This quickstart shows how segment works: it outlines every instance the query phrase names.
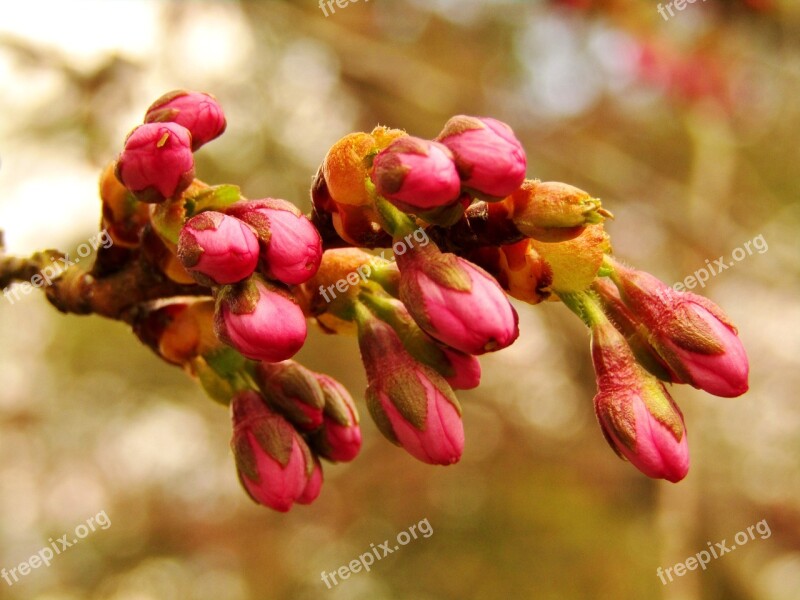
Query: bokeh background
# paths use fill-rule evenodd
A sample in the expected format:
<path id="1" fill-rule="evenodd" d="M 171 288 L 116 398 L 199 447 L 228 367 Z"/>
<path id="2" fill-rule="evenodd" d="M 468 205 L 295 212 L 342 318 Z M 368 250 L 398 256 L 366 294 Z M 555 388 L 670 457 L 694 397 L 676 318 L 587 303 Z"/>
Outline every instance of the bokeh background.
<path id="1" fill-rule="evenodd" d="M 228 113 L 229 131 L 198 154 L 198 173 L 205 181 L 238 183 L 247 197 L 284 196 L 307 210 L 309 181 L 329 146 L 344 134 L 382 123 L 432 138 L 451 114 L 491 115 L 511 123 L 528 150 L 530 177 L 569 182 L 599 196 L 618 219 L 608 225 L 618 255 L 672 283 L 761 235 L 768 245 L 710 280 L 703 292 L 723 306 L 737 324 L 752 361 L 751 391 L 740 399 L 718 399 L 682 386 L 673 392 L 686 416 L 693 462 L 689 476 L 678 485 L 649 480 L 614 455 L 601 436 L 590 405 L 594 390 L 585 330 L 561 305 L 519 306 L 522 334 L 515 346 L 483 359 L 483 385 L 461 396 L 468 444 L 461 464 L 443 469 L 422 465 L 383 439 L 362 410 L 365 446 L 355 463 L 326 467 L 326 484 L 316 504 L 281 515 L 255 505 L 240 491 L 229 452 L 229 416 L 180 371 L 161 363 L 118 322 L 57 314 L 39 294 L 0 304 L 0 565 L 12 569 L 48 543 L 104 509 L 112 522 L 11 587 L 0 579 L 0 599 L 16 600 L 506 599 L 797 600 L 800 596 L 800 297 L 798 244 L 800 177 L 800 5 L 794 0 L 712 0 L 691 4 L 665 21 L 652 1 L 361 0 L 326 16 L 314 2 L 69 1 L 5 3 L 0 10 L 0 220 L 9 253 L 25 254 L 48 246 L 73 251 L 98 229 L 97 177 L 152 100 L 175 87 L 215 93 Z M 354 339 L 329 337 L 314 329 L 299 358 L 313 369 L 333 374 L 360 396 L 365 384 Z M 434 531 L 328 591 L 320 577 L 426 517 Z M 771 532 L 664 587 L 655 571 L 672 565 L 766 518 Z"/>

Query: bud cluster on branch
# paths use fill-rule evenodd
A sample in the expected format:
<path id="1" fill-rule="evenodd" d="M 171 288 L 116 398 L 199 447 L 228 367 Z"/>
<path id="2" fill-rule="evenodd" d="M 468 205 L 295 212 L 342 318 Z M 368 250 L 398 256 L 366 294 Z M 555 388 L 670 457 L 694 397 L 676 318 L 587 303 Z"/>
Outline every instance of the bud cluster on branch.
<path id="1" fill-rule="evenodd" d="M 526 179 L 526 153 L 509 126 L 494 119 L 455 115 L 433 141 L 383 127 L 343 137 L 329 150 L 312 184 L 312 213 L 306 218 L 292 203 L 278 198 L 245 199 L 236 185 L 209 185 L 195 177 L 194 152 L 223 133 L 227 123 L 218 101 L 205 93 L 174 91 L 157 100 L 127 138 L 120 155 L 101 176 L 102 224 L 115 243 L 100 250 L 90 272 L 69 268 L 46 290 L 49 300 L 63 312 L 94 313 L 130 323 L 137 337 L 164 360 L 191 373 L 211 398 L 230 406 L 233 428 L 232 448 L 241 483 L 253 500 L 280 511 L 315 500 L 323 482 L 321 461 L 352 461 L 362 445 L 358 410 L 349 392 L 331 376 L 312 372 L 291 359 L 304 344 L 310 319 L 328 333 L 356 334 L 367 378 L 366 406 L 382 435 L 424 463 L 448 465 L 459 461 L 465 444 L 461 408 L 453 390 L 478 387 L 481 373 L 477 356 L 509 347 L 518 338 L 518 315 L 508 296 L 529 304 L 559 299 L 588 325 L 598 390 L 593 404 L 603 433 L 612 448 L 648 476 L 678 481 L 686 475 L 689 462 L 685 423 L 664 383 L 685 383 L 723 397 L 741 396 L 748 388 L 748 360 L 733 325 L 716 305 L 699 296 L 674 290 L 648 274 L 625 266 L 613 257 L 603 222 L 612 216 L 596 198 L 568 184 Z M 0 256 L 0 281 L 21 280 L 36 266 L 38 253 L 29 259 Z M 392 261 L 369 251 L 391 248 Z"/>

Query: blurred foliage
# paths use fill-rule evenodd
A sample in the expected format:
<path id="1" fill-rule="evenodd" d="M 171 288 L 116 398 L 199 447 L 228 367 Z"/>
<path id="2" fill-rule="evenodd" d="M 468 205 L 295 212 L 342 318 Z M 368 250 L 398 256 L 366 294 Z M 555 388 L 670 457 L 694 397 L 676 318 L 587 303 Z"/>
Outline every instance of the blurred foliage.
<path id="1" fill-rule="evenodd" d="M 309 180 L 330 145 L 342 135 L 382 123 L 432 137 L 452 113 L 491 115 L 511 123 L 529 151 L 529 176 L 572 183 L 600 196 L 618 219 L 609 226 L 618 255 L 672 283 L 762 234 L 770 247 L 712 278 L 703 291 L 732 314 L 752 358 L 751 392 L 737 400 L 716 399 L 682 387 L 674 392 L 686 415 L 694 464 L 687 480 L 675 486 L 646 479 L 607 449 L 591 410 L 594 387 L 584 330 L 558 305 L 520 306 L 522 334 L 516 346 L 484 359 L 484 385 L 462 395 L 468 446 L 461 464 L 444 469 L 422 465 L 385 441 L 363 411 L 366 446 L 354 464 L 327 467 L 324 491 L 316 504 L 281 515 L 253 505 L 239 489 L 229 451 L 229 417 L 178 371 L 160 363 L 119 323 L 58 315 L 38 296 L 0 305 L 0 567 L 11 568 L 103 509 L 113 522 L 10 587 L 0 580 L 0 598 L 63 600 L 437 599 L 450 598 L 793 600 L 800 588 L 800 365 L 797 244 L 800 134 L 800 8 L 794 0 L 711 0 L 689 4 L 668 21 L 642 0 L 377 0 L 348 4 L 326 17 L 314 2 L 108 2 L 75 1 L 9 4 L 0 18 L 0 220 L 12 252 L 57 245 L 73 249 L 93 232 L 100 215 L 93 180 L 155 97 L 179 86 L 215 93 L 229 114 L 228 133 L 199 153 L 198 174 L 209 182 L 239 183 L 248 197 L 281 196 L 307 209 Z M 299 358 L 313 369 L 329 372 L 357 392 L 365 387 L 354 341 L 314 332 Z M 655 573 L 765 518 L 773 533 L 663 587 Z M 333 570 L 426 517 L 434 531 L 332 589 L 325 588 L 319 573 Z"/>

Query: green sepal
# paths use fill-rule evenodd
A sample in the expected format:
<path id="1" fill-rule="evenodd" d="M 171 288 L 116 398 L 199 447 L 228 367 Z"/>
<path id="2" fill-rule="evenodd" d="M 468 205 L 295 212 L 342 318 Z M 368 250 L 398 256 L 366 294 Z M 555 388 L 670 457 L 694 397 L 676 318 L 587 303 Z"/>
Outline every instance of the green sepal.
<path id="1" fill-rule="evenodd" d="M 231 441 L 231 449 L 234 455 L 235 461 L 240 477 L 243 476 L 254 483 L 260 483 L 260 476 L 257 467 L 257 462 L 255 454 L 248 435 L 244 431 L 234 435 Z"/>
<path id="2" fill-rule="evenodd" d="M 430 210 L 417 213 L 417 216 L 426 222 L 435 225 L 443 227 L 449 227 L 455 224 L 461 220 L 465 212 L 465 208 L 460 199 L 449 205 Z"/>
<path id="3" fill-rule="evenodd" d="M 186 220 L 186 215 L 183 199 L 170 199 L 158 204 L 154 204 L 151 209 L 151 216 L 150 220 L 153 228 L 161 238 L 177 245 L 180 232 Z"/>
<path id="4" fill-rule="evenodd" d="M 668 325 L 668 334 L 671 340 L 679 347 L 689 352 L 708 355 L 716 355 L 724 353 L 725 348 L 719 341 L 710 326 L 691 308 L 682 305 L 677 307 Z"/>
<path id="5" fill-rule="evenodd" d="M 433 281 L 446 288 L 458 291 L 469 292 L 472 288 L 472 283 L 468 273 L 461 265 L 457 256 L 451 253 L 432 253 L 421 259 L 421 269 L 424 274 Z"/>
<path id="6" fill-rule="evenodd" d="M 185 198 L 185 209 L 187 218 L 195 215 L 203 211 L 212 210 L 223 212 L 228 207 L 241 199 L 241 192 L 239 186 L 230 184 L 221 184 L 204 189 L 193 195 Z"/>
<path id="7" fill-rule="evenodd" d="M 635 414 L 631 402 L 619 402 L 616 396 L 611 396 L 602 408 L 602 416 L 600 410 L 598 410 L 598 416 L 605 425 L 612 430 L 621 443 L 627 447 L 631 452 L 636 452 L 636 439 Z M 608 440 L 609 438 L 608 434 L 604 432 Z"/>
<path id="8" fill-rule="evenodd" d="M 371 385 L 367 388 L 366 395 L 366 404 L 371 417 L 379 430 L 389 441 L 396 445 L 400 446 L 400 443 L 396 435 L 389 419 L 381 403 L 378 392 Z"/>
<path id="9" fill-rule="evenodd" d="M 248 424 L 249 429 L 261 449 L 273 458 L 284 468 L 288 465 L 296 433 L 290 424 L 282 417 L 276 414 L 268 414 L 255 420 Z"/>
<path id="10" fill-rule="evenodd" d="M 684 427 L 679 410 L 661 382 L 638 366 L 640 382 L 642 382 L 641 397 L 649 413 L 660 423 L 672 432 L 676 440 L 680 442 L 684 433 Z"/>
<path id="11" fill-rule="evenodd" d="M 225 406 L 229 405 L 232 398 L 236 392 L 236 388 L 230 380 L 220 375 L 202 358 L 198 357 L 193 360 L 191 364 L 194 374 L 198 379 L 203 389 L 210 398 L 216 402 Z"/>

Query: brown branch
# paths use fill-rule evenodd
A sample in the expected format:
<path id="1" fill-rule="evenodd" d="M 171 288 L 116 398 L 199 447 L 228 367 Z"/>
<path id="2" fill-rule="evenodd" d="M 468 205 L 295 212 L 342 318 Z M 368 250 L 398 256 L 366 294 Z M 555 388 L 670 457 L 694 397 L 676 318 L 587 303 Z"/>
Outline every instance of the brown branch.
<path id="1" fill-rule="evenodd" d="M 202 286 L 181 284 L 172 281 L 140 253 L 111 246 L 106 252 L 101 248 L 92 271 L 86 272 L 75 266 L 69 267 L 55 277 L 50 285 L 41 285 L 49 302 L 61 312 L 84 315 L 95 314 L 116 320 L 133 323 L 139 305 L 149 301 L 177 296 L 193 296 L 210 295 L 209 289 Z M 2 232 L 0 232 L 0 288 L 5 288 L 15 282 L 29 282 L 47 266 L 51 264 L 51 258 L 66 256 L 57 250 L 38 252 L 27 258 L 4 255 L 2 243 Z M 115 259 L 112 267 L 110 257 Z"/>
<path id="2" fill-rule="evenodd" d="M 74 267 L 67 271 L 46 290 L 47 298 L 54 307 L 64 313 L 83 314 L 97 314 L 105 317 L 130 323 L 134 322 L 140 304 L 150 301 L 177 296 L 197 296 L 210 294 L 209 289 L 198 285 L 185 285 L 174 282 L 144 260 L 136 260 L 131 262 L 124 268 L 107 277 L 98 278 L 91 272 L 82 272 Z"/>

